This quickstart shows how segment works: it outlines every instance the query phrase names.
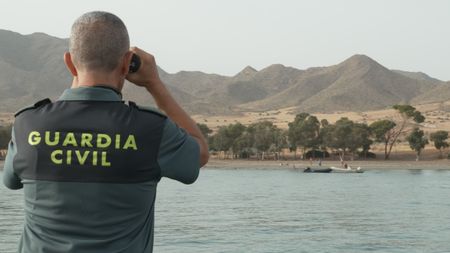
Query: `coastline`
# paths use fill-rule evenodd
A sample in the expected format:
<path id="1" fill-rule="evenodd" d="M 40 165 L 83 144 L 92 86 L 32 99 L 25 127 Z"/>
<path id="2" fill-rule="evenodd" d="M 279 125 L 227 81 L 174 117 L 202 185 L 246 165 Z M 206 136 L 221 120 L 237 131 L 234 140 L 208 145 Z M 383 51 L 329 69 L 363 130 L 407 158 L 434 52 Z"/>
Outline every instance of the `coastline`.
<path id="1" fill-rule="evenodd" d="M 221 159 L 210 159 L 207 165 L 202 168 L 205 169 L 303 169 L 307 167 L 319 167 L 315 161 L 312 165 L 309 161 L 295 160 L 291 160 L 287 161 L 283 160 L 276 161 L 272 160 L 260 161 L 256 160 L 230 159 L 225 160 Z M 387 161 L 373 160 L 375 161 L 360 160 L 348 161 L 347 163 L 353 168 L 361 167 L 364 170 L 450 170 L 450 161 L 446 159 L 440 159 L 442 160 L 424 161 Z M 330 166 L 340 167 L 341 165 L 339 161 L 332 161 L 326 160 L 322 162 L 322 168 L 332 167 Z M 0 171 L 3 171 L 4 161 L 0 160 Z"/>
<path id="2" fill-rule="evenodd" d="M 308 167 L 319 167 L 317 162 L 310 163 L 310 161 L 294 160 L 285 161 L 283 160 L 275 161 L 271 160 L 263 161 L 253 160 L 229 159 L 225 160 L 219 159 L 210 159 L 209 163 L 203 168 L 208 169 L 302 169 Z M 346 161 L 353 168 L 361 167 L 364 170 L 450 170 L 450 162 L 446 159 L 440 159 L 442 160 L 424 161 L 387 161 L 373 160 L 375 161 L 362 160 Z M 322 168 L 333 167 L 341 167 L 341 163 L 338 161 L 332 161 L 326 160 L 322 162 Z"/>

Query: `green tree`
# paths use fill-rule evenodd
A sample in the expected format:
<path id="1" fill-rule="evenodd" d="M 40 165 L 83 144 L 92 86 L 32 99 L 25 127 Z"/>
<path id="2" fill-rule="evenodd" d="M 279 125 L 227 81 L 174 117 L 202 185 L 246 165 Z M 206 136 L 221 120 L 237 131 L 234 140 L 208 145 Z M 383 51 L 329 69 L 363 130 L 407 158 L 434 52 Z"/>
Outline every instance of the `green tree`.
<path id="1" fill-rule="evenodd" d="M 385 160 L 389 159 L 390 151 L 389 146 L 393 141 L 395 131 L 394 130 L 396 123 L 390 120 L 380 120 L 372 123 L 370 126 L 372 133 L 375 137 L 375 141 L 384 143 L 384 148 Z"/>
<path id="2" fill-rule="evenodd" d="M 253 144 L 253 136 L 248 131 L 244 131 L 234 142 L 232 148 L 234 152 L 236 152 L 239 158 L 249 158 L 253 153 L 254 155 Z"/>
<path id="3" fill-rule="evenodd" d="M 439 159 L 443 157 L 443 149 L 444 149 L 449 147 L 449 143 L 447 142 L 448 136 L 448 132 L 446 131 L 441 131 L 443 130 L 432 133 L 430 136 L 430 140 L 434 142 L 434 147 L 440 151 Z"/>
<path id="4" fill-rule="evenodd" d="M 280 152 L 281 152 L 283 148 L 287 148 L 288 147 L 287 132 L 288 131 L 282 130 L 277 128 L 275 132 L 273 133 L 274 135 L 275 144 L 274 142 L 269 149 L 270 152 L 274 152 L 276 156 L 276 160 L 280 159 Z"/>
<path id="5" fill-rule="evenodd" d="M 11 141 L 11 136 L 12 126 L 8 125 L 10 126 L 0 126 L 0 149 L 7 149 L 10 139 Z"/>
<path id="6" fill-rule="evenodd" d="M 302 141 L 301 142 L 303 146 L 307 149 L 315 150 L 319 148 L 320 144 L 320 140 L 319 136 L 320 132 L 320 127 L 321 125 L 317 117 L 313 116 L 309 116 L 304 122 L 302 125 L 302 128 L 304 140 Z"/>
<path id="7" fill-rule="evenodd" d="M 416 161 L 418 161 L 419 160 L 422 149 L 424 148 L 427 143 L 428 145 L 428 139 L 424 136 L 424 132 L 418 128 L 417 127 L 413 129 L 413 130 L 406 138 L 412 150 L 416 151 Z"/>
<path id="8" fill-rule="evenodd" d="M 387 120 L 377 121 L 383 123 L 377 123 L 378 125 L 371 124 L 372 130 L 375 130 L 376 139 L 379 141 L 381 140 L 385 145 L 385 160 L 389 159 L 391 152 L 393 147 L 401 137 L 412 131 L 420 123 L 424 122 L 425 118 L 421 113 L 422 112 L 416 110 L 416 108 L 410 105 L 394 105 L 393 108 L 397 111 L 398 115 L 391 120 Z"/>
<path id="9" fill-rule="evenodd" d="M 208 138 L 209 136 L 212 132 L 212 130 L 205 124 L 201 123 L 197 123 L 197 125 L 200 130 L 205 138 Z"/>
<path id="10" fill-rule="evenodd" d="M 254 123 L 248 126 L 247 130 L 253 137 L 253 147 L 258 151 L 256 152 L 261 153 L 261 159 L 264 160 L 266 151 L 267 153 L 273 144 L 274 145 L 279 141 L 277 140 L 281 134 L 281 130 L 271 122 L 267 121 L 261 121 L 263 122 Z"/>
<path id="11" fill-rule="evenodd" d="M 421 112 L 416 110 L 416 108 L 410 105 L 394 105 L 393 108 L 398 111 L 404 120 L 405 121 L 407 122 L 407 120 L 412 119 L 413 121 L 417 123 L 421 123 L 425 121 L 425 117 L 421 114 Z"/>
<path id="12" fill-rule="evenodd" d="M 327 119 L 323 119 L 320 121 L 321 127 L 325 127 L 329 125 L 329 123 Z"/>
<path id="13" fill-rule="evenodd" d="M 230 149 L 231 145 L 231 143 L 229 143 L 229 139 L 227 137 L 227 130 L 226 126 L 223 126 L 219 127 L 217 132 L 211 138 L 211 143 L 210 148 L 217 151 L 227 151 Z"/>
<path id="14" fill-rule="evenodd" d="M 325 150 L 326 152 L 329 144 L 328 138 L 332 135 L 330 135 L 330 132 L 334 130 L 334 125 L 330 124 L 329 124 L 327 120 L 321 120 L 321 127 L 319 130 L 319 136 L 318 138 L 319 148 L 323 153 L 324 157 L 322 158 L 325 158 Z"/>
<path id="15" fill-rule="evenodd" d="M 302 152 L 304 155 L 307 149 L 311 149 L 313 150 L 319 148 L 320 144 L 320 126 L 321 124 L 317 118 L 317 117 L 310 115 L 307 113 L 302 113 L 297 115 L 293 122 L 289 123 L 288 136 L 291 146 L 295 149 L 298 147 L 302 148 Z"/>
<path id="16" fill-rule="evenodd" d="M 372 142 L 370 138 L 371 134 L 371 130 L 367 124 L 361 123 L 356 123 L 352 121 L 347 118 L 343 117 L 337 121 L 334 125 L 328 125 L 321 129 L 321 136 L 325 145 L 338 152 L 340 157 L 341 161 L 345 161 L 345 154 L 350 153 L 353 157 L 356 152 L 361 149 L 364 154 L 367 154 L 368 151 Z"/>
<path id="17" fill-rule="evenodd" d="M 328 125 L 325 130 L 323 135 L 325 145 L 330 148 L 337 151 L 339 154 L 341 161 L 344 161 L 346 153 L 354 149 L 353 142 L 353 138 L 352 133 L 353 135 L 354 122 L 345 117 L 344 117 L 336 121 L 335 125 Z"/>
<path id="18" fill-rule="evenodd" d="M 217 132 L 212 138 L 212 143 L 211 148 L 218 151 L 223 151 L 227 153 L 230 151 L 235 152 L 237 151 L 232 148 L 237 146 L 234 145 L 235 142 L 242 134 L 246 129 L 246 127 L 239 123 L 235 123 L 237 124 L 231 124 L 227 126 L 220 126 Z"/>
<path id="19" fill-rule="evenodd" d="M 291 151 L 294 151 L 294 159 L 296 159 L 297 148 L 299 145 L 298 140 L 302 138 L 301 133 L 299 129 L 299 126 L 304 119 L 310 115 L 306 113 L 300 113 L 302 114 L 297 114 L 293 122 L 288 123 L 288 136 L 289 146 Z"/>
<path id="20" fill-rule="evenodd" d="M 303 112 L 301 113 L 296 115 L 295 120 L 294 118 L 294 122 L 299 122 L 303 121 L 310 116 L 310 114 L 305 112 Z"/>
<path id="21" fill-rule="evenodd" d="M 367 154 L 373 142 L 370 138 L 371 134 L 371 130 L 369 126 L 367 124 L 363 123 L 356 123 L 354 124 L 353 125 L 350 146 L 350 151 L 351 151 L 353 155 L 357 150 L 361 148 L 362 152 L 363 153 L 365 158 L 367 158 Z"/>

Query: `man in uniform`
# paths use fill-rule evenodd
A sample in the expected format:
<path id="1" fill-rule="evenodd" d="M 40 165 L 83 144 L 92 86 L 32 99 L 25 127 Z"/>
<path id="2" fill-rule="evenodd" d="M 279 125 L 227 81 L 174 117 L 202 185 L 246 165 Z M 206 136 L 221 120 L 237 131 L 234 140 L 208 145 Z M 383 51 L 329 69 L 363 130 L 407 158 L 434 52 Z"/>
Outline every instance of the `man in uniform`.
<path id="1" fill-rule="evenodd" d="M 199 170 L 208 160 L 208 148 L 205 140 L 195 123 L 173 98 L 159 78 L 154 57 L 138 48 L 130 48 L 127 29 L 121 20 L 113 14 L 102 12 L 91 12 L 83 15 L 74 22 L 71 32 L 69 52 L 64 54 L 64 60 L 73 78 L 72 89 L 67 89 L 57 101 L 44 100 L 17 113 L 4 169 L 4 184 L 11 189 L 24 189 L 25 207 L 25 222 L 18 252 L 38 253 L 43 252 L 105 252 L 112 253 L 127 252 L 131 253 L 152 252 L 154 223 L 154 207 L 157 184 L 162 176 L 188 184 L 193 183 L 198 176 Z M 144 87 L 154 99 L 165 115 L 153 110 L 144 109 L 131 102 L 122 102 L 121 93 L 125 79 L 138 86 Z M 133 53 L 140 57 L 141 65 L 137 73 L 128 73 Z"/>

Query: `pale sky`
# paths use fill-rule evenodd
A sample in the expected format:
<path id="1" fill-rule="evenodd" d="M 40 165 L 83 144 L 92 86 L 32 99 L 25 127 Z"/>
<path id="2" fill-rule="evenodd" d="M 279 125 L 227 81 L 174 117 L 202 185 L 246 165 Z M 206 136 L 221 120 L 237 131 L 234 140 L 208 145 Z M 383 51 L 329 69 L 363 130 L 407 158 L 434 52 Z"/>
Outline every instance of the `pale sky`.
<path id="1" fill-rule="evenodd" d="M 165 70 L 172 73 L 182 70 L 194 70 L 225 75 L 234 75 L 249 64 L 258 70 L 276 63 L 301 69 L 336 64 L 357 53 L 366 54 L 388 68 L 410 71 L 421 71 L 441 80 L 450 80 L 450 0 L 243 0 L 156 0 L 115 1 L 111 0 L 87 1 L 14 0 L 4 1 L 0 9 L 0 29 L 12 30 L 24 34 L 43 32 L 57 37 L 68 38 L 72 22 L 84 12 L 96 10 L 108 11 L 120 16 L 129 29 L 132 44 L 152 52 L 156 57 L 158 64 Z"/>

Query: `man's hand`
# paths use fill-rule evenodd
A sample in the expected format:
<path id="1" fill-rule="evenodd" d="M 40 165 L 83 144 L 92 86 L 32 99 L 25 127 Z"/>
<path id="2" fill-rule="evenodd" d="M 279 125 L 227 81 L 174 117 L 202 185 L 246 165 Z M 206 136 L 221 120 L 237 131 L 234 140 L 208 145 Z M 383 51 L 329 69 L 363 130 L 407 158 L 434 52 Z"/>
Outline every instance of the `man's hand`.
<path id="1" fill-rule="evenodd" d="M 195 122 L 181 107 L 176 101 L 160 79 L 158 74 L 156 62 L 154 56 L 146 52 L 135 47 L 131 47 L 130 51 L 138 55 L 141 60 L 141 65 L 138 71 L 127 75 L 127 80 L 139 86 L 145 87 L 150 92 L 159 108 L 166 113 L 168 117 L 172 119 L 177 124 L 193 137 L 198 143 L 200 147 L 200 167 L 206 164 L 209 158 L 208 146 L 205 138 L 202 134 Z"/>
<path id="2" fill-rule="evenodd" d="M 144 87 L 151 92 L 153 86 L 160 85 L 161 81 L 158 74 L 156 62 L 154 56 L 136 47 L 130 47 L 130 51 L 139 56 L 141 61 L 141 66 L 137 72 L 128 74 L 126 78 L 129 81 L 135 84 L 135 85 Z"/>

